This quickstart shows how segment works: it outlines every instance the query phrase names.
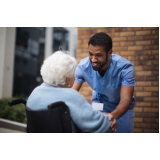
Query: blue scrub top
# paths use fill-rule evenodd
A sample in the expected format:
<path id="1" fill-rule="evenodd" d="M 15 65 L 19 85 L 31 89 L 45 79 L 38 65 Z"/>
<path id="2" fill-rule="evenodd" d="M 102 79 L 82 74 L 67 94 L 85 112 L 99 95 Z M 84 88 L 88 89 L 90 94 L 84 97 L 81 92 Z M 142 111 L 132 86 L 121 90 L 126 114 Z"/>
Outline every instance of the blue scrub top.
<path id="1" fill-rule="evenodd" d="M 111 54 L 112 59 L 110 63 L 110 67 L 106 81 L 105 85 L 101 93 L 100 100 L 99 98 L 100 103 L 104 103 L 104 107 L 103 112 L 111 112 L 116 108 L 120 101 L 120 96 L 121 86 L 123 85 L 132 86 L 136 86 L 134 72 L 134 68 L 131 62 L 125 59 L 120 56 L 115 54 Z M 76 69 L 75 74 L 75 82 L 82 83 L 86 81 L 90 86 L 93 90 L 91 102 L 97 102 L 97 98 L 96 83 L 95 71 L 92 69 L 92 65 L 88 57 L 87 57 L 83 59 L 82 59 Z M 98 71 L 97 74 L 98 92 L 100 93 L 103 84 L 106 76 L 107 72 L 105 74 L 102 78 Z M 135 105 L 135 98 L 133 95 L 130 107 L 132 109 Z"/>

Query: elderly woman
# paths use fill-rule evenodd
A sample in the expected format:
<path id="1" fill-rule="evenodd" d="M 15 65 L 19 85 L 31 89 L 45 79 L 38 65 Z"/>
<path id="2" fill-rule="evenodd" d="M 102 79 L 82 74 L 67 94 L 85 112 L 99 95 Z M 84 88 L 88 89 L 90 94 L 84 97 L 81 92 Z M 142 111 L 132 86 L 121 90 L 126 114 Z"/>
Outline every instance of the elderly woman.
<path id="1" fill-rule="evenodd" d="M 75 79 L 74 72 L 75 72 L 76 64 L 76 59 L 66 54 L 61 51 L 57 51 L 46 59 L 43 64 L 41 68 L 41 72 L 42 78 L 44 82 L 39 86 L 35 88 L 29 97 L 27 103 L 27 107 L 33 110 L 37 110 L 46 109 L 48 105 L 55 102 L 62 101 L 66 103 L 66 104 L 69 108 L 71 118 L 71 122 L 72 132 L 76 132 L 76 126 L 83 132 L 112 132 L 111 125 L 112 121 L 108 120 L 109 116 L 100 112 L 101 111 L 93 110 L 91 106 L 88 102 L 87 102 L 83 96 L 79 94 L 76 90 L 72 89 L 71 88 Z"/>

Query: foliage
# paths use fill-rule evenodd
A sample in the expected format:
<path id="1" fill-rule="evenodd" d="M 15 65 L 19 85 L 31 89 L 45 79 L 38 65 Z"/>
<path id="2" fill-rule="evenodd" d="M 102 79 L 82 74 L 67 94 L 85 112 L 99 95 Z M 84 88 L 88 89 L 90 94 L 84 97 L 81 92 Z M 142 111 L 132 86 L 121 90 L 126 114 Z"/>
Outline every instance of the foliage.
<path id="1" fill-rule="evenodd" d="M 12 107 L 8 105 L 8 102 L 14 99 L 18 99 L 16 98 L 2 98 L 4 99 L 0 99 L 0 118 L 2 118 L 15 121 L 23 123 L 26 123 L 26 117 L 25 106 L 24 104 L 20 104 L 12 106 Z"/>

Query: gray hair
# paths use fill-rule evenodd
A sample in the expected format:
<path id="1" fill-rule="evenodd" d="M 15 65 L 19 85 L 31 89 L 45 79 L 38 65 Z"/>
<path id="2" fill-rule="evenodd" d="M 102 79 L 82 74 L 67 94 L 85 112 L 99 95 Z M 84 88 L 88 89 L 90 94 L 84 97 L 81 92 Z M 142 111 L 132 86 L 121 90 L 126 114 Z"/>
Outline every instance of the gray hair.
<path id="1" fill-rule="evenodd" d="M 40 71 L 43 81 L 51 85 L 60 86 L 65 86 L 66 84 L 66 79 L 67 77 L 72 78 L 74 74 L 76 66 L 76 62 L 75 58 L 61 51 L 57 51 L 46 59 L 43 64 Z"/>

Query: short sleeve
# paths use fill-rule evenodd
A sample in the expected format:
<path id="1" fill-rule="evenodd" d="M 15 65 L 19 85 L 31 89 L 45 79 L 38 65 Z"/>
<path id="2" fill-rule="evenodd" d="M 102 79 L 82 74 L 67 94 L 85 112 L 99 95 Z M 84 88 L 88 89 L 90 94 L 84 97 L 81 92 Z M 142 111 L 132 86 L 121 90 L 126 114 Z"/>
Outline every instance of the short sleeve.
<path id="1" fill-rule="evenodd" d="M 75 82 L 80 83 L 84 83 L 85 81 L 84 76 L 83 78 L 83 73 L 79 65 L 78 65 L 75 71 Z"/>
<path id="2" fill-rule="evenodd" d="M 122 79 L 121 84 L 124 85 L 131 86 L 135 86 L 136 85 L 135 81 L 134 68 L 132 64 L 130 63 L 131 64 L 127 64 L 122 70 L 122 78 L 121 76 Z"/>

